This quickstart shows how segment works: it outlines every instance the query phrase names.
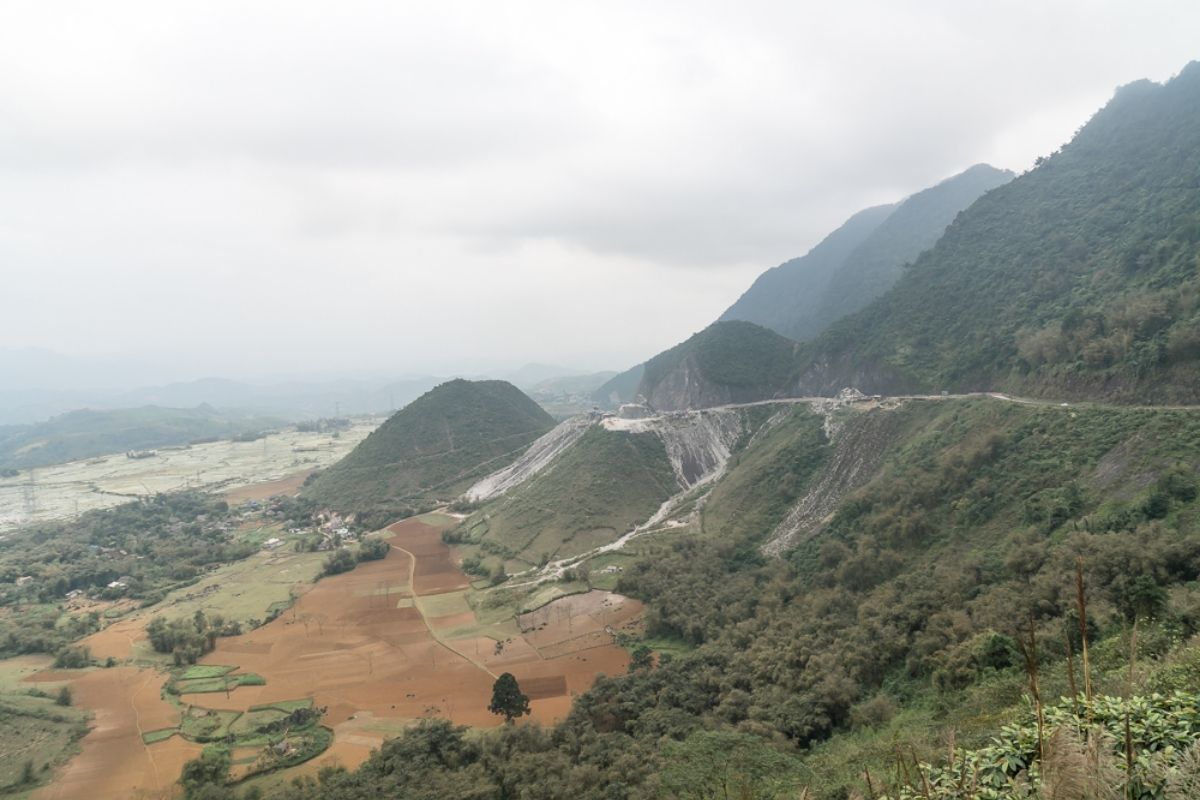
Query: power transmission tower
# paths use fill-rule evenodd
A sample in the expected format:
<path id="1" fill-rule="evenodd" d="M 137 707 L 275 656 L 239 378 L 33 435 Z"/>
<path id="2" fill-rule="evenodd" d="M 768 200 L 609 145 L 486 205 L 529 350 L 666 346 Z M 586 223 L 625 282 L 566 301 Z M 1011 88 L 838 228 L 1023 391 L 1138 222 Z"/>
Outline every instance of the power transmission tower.
<path id="1" fill-rule="evenodd" d="M 23 510 L 27 517 L 31 517 L 37 512 L 36 481 L 35 470 L 30 469 L 27 483 L 22 486 L 22 492 Z"/>

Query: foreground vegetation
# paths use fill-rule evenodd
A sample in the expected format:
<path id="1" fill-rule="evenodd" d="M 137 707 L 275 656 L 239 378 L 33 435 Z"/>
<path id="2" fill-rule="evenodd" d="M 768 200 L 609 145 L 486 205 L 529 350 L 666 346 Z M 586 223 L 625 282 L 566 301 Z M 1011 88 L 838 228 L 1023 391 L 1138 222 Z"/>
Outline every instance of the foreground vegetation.
<path id="1" fill-rule="evenodd" d="M 390 743 L 355 773 L 331 769 L 279 791 L 282 798 L 356 798 L 369 796 L 595 798 L 711 797 L 717 785 L 755 797 L 847 798 L 851 796 L 1001 798 L 1048 795 L 1066 764 L 1085 758 L 1123 770 L 1136 797 L 1161 797 L 1187 773 L 1192 720 L 1179 710 L 1200 695 L 1200 501 L 1200 414 L 1188 411 L 1032 407 L 987 400 L 910 402 L 899 408 L 855 412 L 842 422 L 841 438 L 882 415 L 880 466 L 868 482 L 844 497 L 817 537 L 801 538 L 785 558 L 765 557 L 759 549 L 789 503 L 741 502 L 772 481 L 798 498 L 830 468 L 839 439 L 826 439 L 819 418 L 800 408 L 774 421 L 741 450 L 701 511 L 703 532 L 664 538 L 621 572 L 615 588 L 647 602 L 646 637 L 660 653 L 636 659 L 630 674 L 602 679 L 576 700 L 568 719 L 552 730 L 521 724 L 478 737 L 439 722 L 425 722 Z M 213 798 L 236 791 L 210 785 Z M 1130 736 L 1124 734 L 1124 709 L 1130 709 Z"/>

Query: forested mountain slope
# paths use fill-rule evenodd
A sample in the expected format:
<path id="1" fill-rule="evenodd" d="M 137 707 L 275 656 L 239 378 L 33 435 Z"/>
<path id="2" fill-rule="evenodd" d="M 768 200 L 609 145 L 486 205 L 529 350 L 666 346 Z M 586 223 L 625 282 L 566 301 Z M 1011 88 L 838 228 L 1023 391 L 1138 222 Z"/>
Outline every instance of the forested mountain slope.
<path id="1" fill-rule="evenodd" d="M 875 207 L 858 213 L 806 255 L 769 270 L 722 316 L 721 320 L 743 319 L 769 328 L 787 337 L 800 341 L 811 339 L 841 317 L 859 310 L 889 289 L 901 275 L 903 267 L 935 243 L 956 215 L 987 191 L 1012 179 L 1012 173 L 981 163 L 893 205 Z"/>
<path id="2" fill-rule="evenodd" d="M 1124 87 L 1067 145 L 1012 182 L 988 193 L 958 217 L 934 247 L 921 256 L 889 293 L 861 312 L 838 323 L 808 349 L 801 378 L 792 389 L 799 394 L 831 392 L 851 383 L 866 391 L 1003 389 L 1042 396 L 1104 397 L 1120 401 L 1200 402 L 1200 113 L 1200 63 L 1193 63 L 1164 85 L 1143 81 Z"/>
<path id="3" fill-rule="evenodd" d="M 706 407 L 771 398 L 785 392 L 795 369 L 798 345 L 774 332 L 748 322 L 731 321 L 715 323 L 682 343 L 656 356 L 645 363 L 637 392 L 654 408 L 664 411 Z"/>
<path id="4" fill-rule="evenodd" d="M 440 499 L 452 499 L 476 479 L 514 460 L 530 443 L 553 427 L 554 421 L 541 407 L 511 384 L 501 381 L 471 381 L 457 379 L 439 385 L 396 413 L 339 462 L 318 476 L 303 492 L 308 498 L 341 511 L 399 512 Z"/>
<path id="5" fill-rule="evenodd" d="M 845 264 L 846 260 L 898 207 L 895 203 L 868 208 L 856 213 L 803 256 L 785 262 L 762 273 L 739 299 L 719 317 L 719 321 L 741 320 L 755 323 L 785 336 L 796 338 L 796 332 L 808 329 L 807 320 L 821 311 L 821 303 L 836 272 Z"/>
<path id="6" fill-rule="evenodd" d="M 794 339 L 807 340 L 822 332 L 833 322 L 864 307 L 891 288 L 903 273 L 903 269 L 938 240 L 955 217 L 987 192 L 1012 180 L 1014 173 L 979 163 L 959 174 L 906 198 L 869 237 L 850 253 L 841 267 L 832 276 L 829 284 L 812 315 L 797 316 L 792 328 L 780 332 Z"/>

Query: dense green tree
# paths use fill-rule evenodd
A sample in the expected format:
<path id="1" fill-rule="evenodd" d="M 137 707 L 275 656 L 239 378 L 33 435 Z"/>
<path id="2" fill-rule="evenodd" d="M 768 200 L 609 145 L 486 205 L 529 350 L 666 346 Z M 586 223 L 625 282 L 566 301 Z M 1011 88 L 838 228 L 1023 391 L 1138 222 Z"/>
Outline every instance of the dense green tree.
<path id="1" fill-rule="evenodd" d="M 793 796 L 801 784 L 799 763 L 795 758 L 782 754 L 756 737 L 729 731 L 701 731 L 680 742 L 669 742 L 664 749 L 665 766 L 662 776 L 662 783 L 669 796 L 681 800 L 725 800 L 732 797 L 741 800 L 772 800 Z"/>
<path id="2" fill-rule="evenodd" d="M 390 550 L 390 544 L 384 539 L 375 538 L 364 540 L 361 545 L 357 557 L 360 562 L 364 561 L 379 560 L 385 558 Z"/>
<path id="3" fill-rule="evenodd" d="M 357 563 L 353 554 L 347 549 L 343 548 L 339 548 L 326 559 L 323 566 L 321 575 L 330 576 L 347 572 L 354 569 Z"/>
<path id="4" fill-rule="evenodd" d="M 631 670 L 648 669 L 653 666 L 653 650 L 649 647 L 645 645 L 640 645 L 632 651 L 629 669 Z"/>
<path id="5" fill-rule="evenodd" d="M 179 781 L 184 790 L 184 795 L 187 800 L 207 800 L 214 797 L 225 797 L 229 794 L 220 794 L 228 778 L 231 760 L 228 752 L 224 748 L 208 747 L 199 758 L 190 761 L 185 764 Z"/>
<path id="6" fill-rule="evenodd" d="M 529 713 L 529 698 L 521 692 L 519 685 L 516 679 L 511 673 L 505 672 L 494 682 L 492 698 L 488 710 L 494 714 L 504 716 L 506 723 L 511 723 L 513 719 Z"/>

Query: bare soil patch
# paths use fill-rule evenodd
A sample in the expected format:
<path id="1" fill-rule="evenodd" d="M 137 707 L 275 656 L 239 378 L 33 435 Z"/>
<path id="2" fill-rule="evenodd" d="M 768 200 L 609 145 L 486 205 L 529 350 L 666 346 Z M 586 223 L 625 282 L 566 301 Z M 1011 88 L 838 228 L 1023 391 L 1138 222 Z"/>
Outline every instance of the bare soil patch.
<path id="1" fill-rule="evenodd" d="M 276 480 L 256 483 L 225 491 L 222 495 L 231 503 L 242 503 L 253 500 L 258 501 L 280 495 L 294 495 L 298 493 L 306 478 L 312 474 L 313 470 L 307 469 Z"/>
<path id="2" fill-rule="evenodd" d="M 482 636 L 472 612 L 443 613 L 461 605 L 447 594 L 469 588 L 469 580 L 454 564 L 437 527 L 413 519 L 388 527 L 392 549 L 383 560 L 365 563 L 349 573 L 321 580 L 277 620 L 240 637 L 218 640 L 217 649 L 202 661 L 211 664 L 238 664 L 241 670 L 265 676 L 267 685 L 237 688 L 228 699 L 218 694 L 207 703 L 213 707 L 246 710 L 251 706 L 300 697 L 312 697 L 317 706 L 327 708 L 325 723 L 335 730 L 334 744 L 328 752 L 298 770 L 312 770 L 334 762 L 353 768 L 385 739 L 395 735 L 405 722 L 428 716 L 446 717 L 460 724 L 489 728 L 502 721 L 487 711 L 495 674 L 511 671 L 531 698 L 533 718 L 548 724 L 568 713 L 572 695 L 588 689 L 599 673 L 620 674 L 626 670 L 629 656 L 608 637 L 581 654 L 566 644 L 556 658 L 547 658 L 509 627 Z M 601 592 L 598 597 L 575 600 L 568 628 L 538 631 L 549 642 L 570 638 L 582 624 L 603 636 L 604 625 L 636 616 L 641 604 Z M 475 630 L 471 635 L 452 636 L 459 627 Z"/>
<path id="3" fill-rule="evenodd" d="M 564 598 L 520 618 L 527 635 L 517 633 L 513 620 L 481 627 L 459 592 L 469 588 L 468 578 L 454 564 L 437 527 L 413 519 L 389 527 L 391 549 L 386 557 L 310 586 L 277 620 L 241 636 L 218 639 L 216 649 L 201 661 L 210 665 L 237 665 L 239 672 L 263 675 L 267 684 L 204 695 L 203 705 L 210 709 L 247 711 L 254 706 L 308 698 L 327 711 L 323 722 L 334 730 L 334 743 L 324 754 L 271 780 L 311 773 L 330 763 L 353 767 L 415 719 L 434 716 L 477 727 L 497 726 L 502 720 L 487 711 L 495 675 L 512 671 L 530 699 L 533 719 L 548 724 L 567 715 L 573 696 L 588 689 L 599 674 L 623 674 L 629 655 L 613 643 L 612 632 L 630 626 L 642 612 L 640 603 L 602 590 Z M 176 797 L 181 766 L 199 754 L 200 747 L 176 736 L 146 746 L 141 734 L 179 725 L 179 712 L 159 696 L 167 675 L 154 670 L 118 667 L 77 672 L 44 670 L 32 679 L 70 682 L 78 704 L 95 712 L 95 727 L 82 742 L 82 753 L 71 761 L 56 781 L 36 795 L 36 800 Z M 84 641 L 98 658 L 129 658 L 145 635 L 143 617 L 120 621 Z"/>
<path id="4" fill-rule="evenodd" d="M 177 797 L 180 791 L 176 783 L 184 763 L 198 755 L 202 747 L 176 737 L 150 745 L 143 744 L 143 732 L 174 726 L 179 723 L 179 712 L 160 697 L 164 676 L 159 671 L 126 667 L 82 671 L 45 671 L 26 679 L 31 682 L 50 682 L 69 681 L 76 705 L 86 708 L 94 714 L 93 727 L 81 742 L 82 752 L 69 763 L 53 783 L 33 794 L 34 800 L 121 800 Z"/>
<path id="5" fill-rule="evenodd" d="M 84 639 L 82 644 L 90 649 L 92 656 L 102 662 L 110 657 L 118 661 L 128 660 L 136 643 L 146 639 L 145 628 L 148 619 L 132 618 L 118 621 Z"/>

